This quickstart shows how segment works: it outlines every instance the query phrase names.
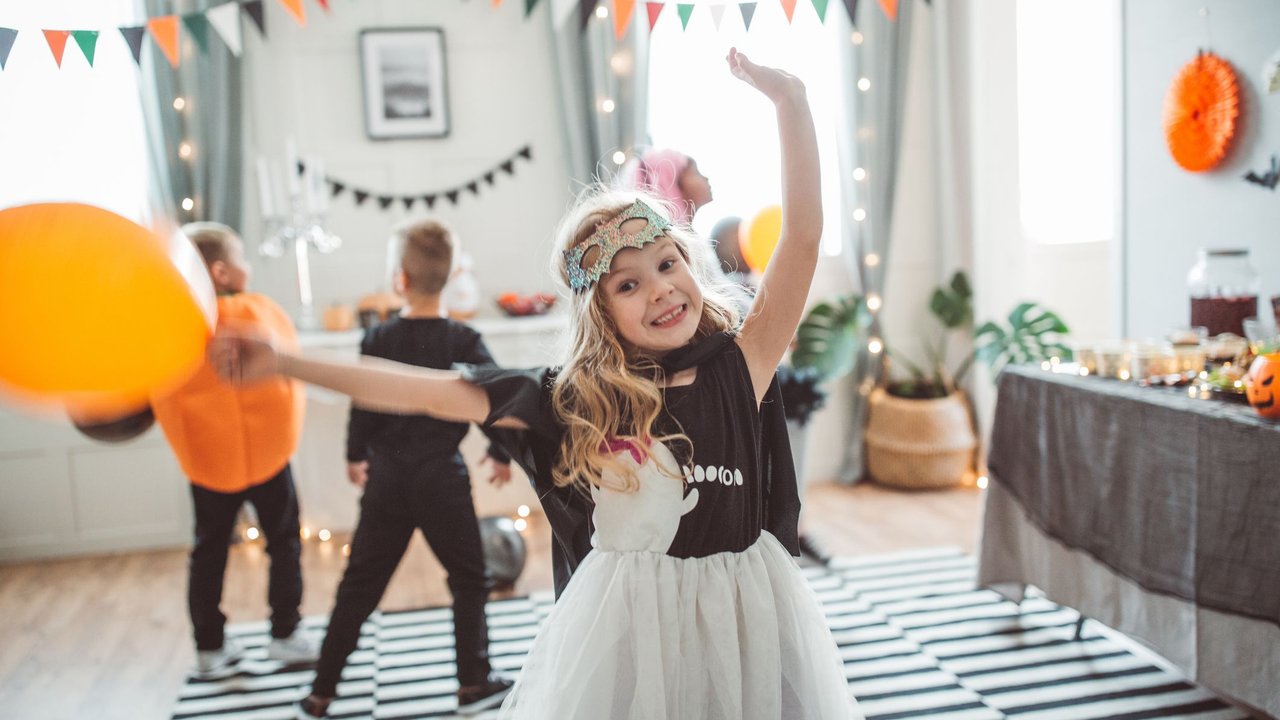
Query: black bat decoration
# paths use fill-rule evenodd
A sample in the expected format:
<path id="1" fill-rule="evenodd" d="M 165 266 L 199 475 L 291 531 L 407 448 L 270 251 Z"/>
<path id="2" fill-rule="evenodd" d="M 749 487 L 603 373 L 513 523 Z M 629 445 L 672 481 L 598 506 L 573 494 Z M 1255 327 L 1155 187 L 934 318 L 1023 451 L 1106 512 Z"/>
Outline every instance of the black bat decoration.
<path id="1" fill-rule="evenodd" d="M 1280 182 L 1280 156 L 1272 155 L 1270 169 L 1261 174 L 1251 170 L 1245 174 L 1244 178 L 1246 181 L 1260 185 L 1274 191 Z"/>

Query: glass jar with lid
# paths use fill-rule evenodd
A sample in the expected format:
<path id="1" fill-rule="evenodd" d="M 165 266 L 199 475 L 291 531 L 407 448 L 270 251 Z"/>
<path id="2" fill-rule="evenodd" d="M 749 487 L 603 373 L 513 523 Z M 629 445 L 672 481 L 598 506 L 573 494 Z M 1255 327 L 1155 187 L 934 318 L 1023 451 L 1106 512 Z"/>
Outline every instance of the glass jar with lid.
<path id="1" fill-rule="evenodd" d="M 1259 276 L 1250 263 L 1248 249 L 1201 249 L 1198 254 L 1198 261 L 1188 274 L 1187 281 L 1190 298 L 1191 326 L 1205 326 L 1210 337 L 1225 333 L 1244 334 L 1243 322 L 1247 318 L 1257 316 L 1257 304 L 1260 287 Z"/>

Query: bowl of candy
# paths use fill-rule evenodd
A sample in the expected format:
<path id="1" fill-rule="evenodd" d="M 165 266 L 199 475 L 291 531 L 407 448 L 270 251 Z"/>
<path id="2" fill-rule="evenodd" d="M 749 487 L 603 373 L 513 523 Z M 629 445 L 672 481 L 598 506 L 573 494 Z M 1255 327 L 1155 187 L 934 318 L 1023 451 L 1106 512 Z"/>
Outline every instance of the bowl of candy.
<path id="1" fill-rule="evenodd" d="M 512 292 L 501 294 L 496 299 L 496 303 L 503 312 L 512 317 L 526 317 L 546 314 L 555 304 L 557 298 L 554 294 L 536 293 L 529 295 L 522 295 Z"/>

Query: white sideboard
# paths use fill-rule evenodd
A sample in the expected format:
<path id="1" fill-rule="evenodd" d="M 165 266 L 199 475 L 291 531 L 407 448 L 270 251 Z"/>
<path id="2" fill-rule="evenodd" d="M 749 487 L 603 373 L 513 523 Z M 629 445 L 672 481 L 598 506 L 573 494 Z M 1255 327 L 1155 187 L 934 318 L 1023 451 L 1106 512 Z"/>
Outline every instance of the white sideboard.
<path id="1" fill-rule="evenodd" d="M 192 526 L 188 484 L 157 427 L 124 444 L 104 444 L 89 440 L 62 418 L 33 418 L 0 408 L 0 562 L 139 549 L 182 546 L 190 541 Z M 348 403 L 345 397 L 317 388 L 307 389 L 307 420 L 294 464 L 304 522 L 314 530 L 325 528 L 335 531 L 352 529 L 357 515 L 358 493 L 345 478 L 345 432 Z M 508 367 L 531 367 L 555 362 L 568 325 L 562 314 L 535 318 L 482 318 L 472 323 L 483 335 L 497 362 Z M 537 501 L 525 478 L 516 468 L 512 482 L 500 491 L 488 486 L 477 466 L 488 444 L 483 435 L 473 428 L 462 448 L 472 472 L 478 514 L 511 514 L 521 504 L 536 508 Z M 339 333 L 303 333 L 302 342 L 307 351 L 357 355 L 361 331 Z"/>

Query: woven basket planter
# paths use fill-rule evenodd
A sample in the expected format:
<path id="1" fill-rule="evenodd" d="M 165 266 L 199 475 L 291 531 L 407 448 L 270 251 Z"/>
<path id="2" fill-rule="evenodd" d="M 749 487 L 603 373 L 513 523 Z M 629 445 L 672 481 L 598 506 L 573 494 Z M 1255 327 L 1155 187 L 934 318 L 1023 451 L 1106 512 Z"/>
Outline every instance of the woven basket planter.
<path id="1" fill-rule="evenodd" d="M 868 424 L 865 432 L 868 471 L 873 479 L 888 486 L 912 489 L 928 489 L 949 487 L 961 483 L 971 468 L 976 439 L 971 423 L 967 404 L 961 392 L 939 399 L 910 399 L 895 397 L 878 388 L 870 395 Z"/>

